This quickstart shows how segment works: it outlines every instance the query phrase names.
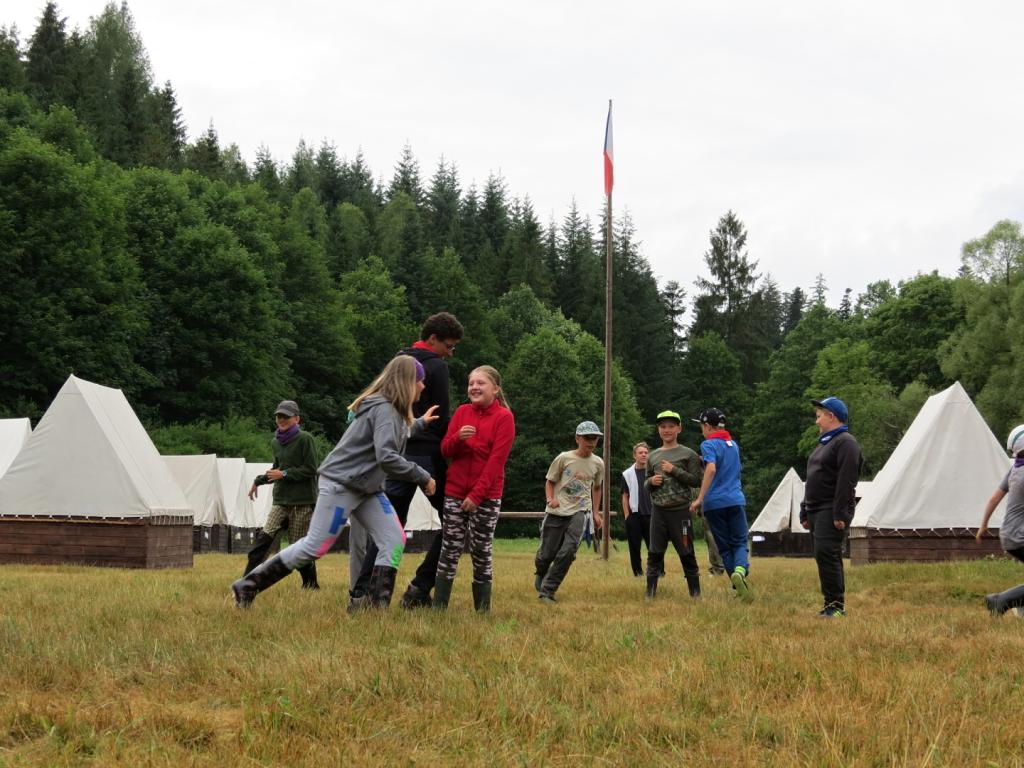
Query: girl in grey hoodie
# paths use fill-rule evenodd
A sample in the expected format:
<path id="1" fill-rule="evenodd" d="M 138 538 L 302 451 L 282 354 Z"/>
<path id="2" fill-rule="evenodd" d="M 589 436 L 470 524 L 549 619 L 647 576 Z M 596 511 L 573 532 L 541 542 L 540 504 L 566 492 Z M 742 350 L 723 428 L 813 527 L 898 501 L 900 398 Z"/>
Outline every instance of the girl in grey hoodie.
<path id="1" fill-rule="evenodd" d="M 413 419 L 412 406 L 423 389 L 424 370 L 415 358 L 403 355 L 393 358 L 373 383 L 357 397 L 349 407 L 351 422 L 340 441 L 319 467 L 319 491 L 308 534 L 233 584 L 232 589 L 238 607 L 249 607 L 257 595 L 296 569 L 321 558 L 334 544 L 346 522 L 352 517 L 367 530 L 379 547 L 370 583 L 370 605 L 383 608 L 389 605 L 405 543 L 404 531 L 383 490 L 386 476 L 419 485 L 428 496 L 435 492 L 435 481 L 425 470 L 402 456 L 406 440 L 437 418 L 435 406 L 418 419 Z"/>

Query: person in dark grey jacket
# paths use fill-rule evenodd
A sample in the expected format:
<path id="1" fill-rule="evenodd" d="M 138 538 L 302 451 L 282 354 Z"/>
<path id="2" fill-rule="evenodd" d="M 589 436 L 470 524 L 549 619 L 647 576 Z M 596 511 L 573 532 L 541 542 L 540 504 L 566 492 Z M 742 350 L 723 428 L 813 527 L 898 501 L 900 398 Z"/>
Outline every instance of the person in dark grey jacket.
<path id="1" fill-rule="evenodd" d="M 816 413 L 816 423 L 820 434 L 819 443 L 808 459 L 804 498 L 800 513 L 801 524 L 812 532 L 814 553 L 825 606 L 818 615 L 823 618 L 845 617 L 845 581 L 842 556 L 842 549 L 845 533 L 854 515 L 856 501 L 855 492 L 863 462 L 860 446 L 850 433 L 847 424 L 849 412 L 844 402 L 835 396 L 811 401 Z"/>
<path id="2" fill-rule="evenodd" d="M 405 532 L 383 490 L 386 476 L 417 484 L 429 496 L 436 491 L 435 481 L 427 471 L 402 455 L 407 438 L 438 418 L 433 407 L 417 419 L 413 418 L 412 405 L 423 391 L 423 366 L 411 356 L 400 356 L 393 359 L 378 377 L 348 408 L 355 416 L 340 441 L 319 467 L 319 491 L 308 534 L 233 584 L 232 589 L 238 607 L 249 607 L 257 595 L 285 577 L 293 570 L 319 559 L 331 548 L 349 518 L 354 518 L 370 533 L 378 547 L 370 587 L 370 607 L 386 608 L 390 603 L 397 571 L 405 546 Z"/>

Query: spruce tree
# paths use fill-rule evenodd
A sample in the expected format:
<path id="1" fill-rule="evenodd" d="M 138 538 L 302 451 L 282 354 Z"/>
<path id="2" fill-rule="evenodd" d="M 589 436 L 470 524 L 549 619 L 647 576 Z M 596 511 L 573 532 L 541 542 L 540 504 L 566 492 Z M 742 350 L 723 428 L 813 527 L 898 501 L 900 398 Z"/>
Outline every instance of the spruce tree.
<path id="1" fill-rule="evenodd" d="M 69 67 L 68 37 L 66 31 L 66 18 L 61 17 L 56 3 L 50 0 L 45 6 L 35 31 L 29 41 L 25 66 L 25 74 L 31 94 L 40 106 L 45 108 L 54 103 L 69 103 L 70 91 L 72 79 Z"/>
<path id="2" fill-rule="evenodd" d="M 21 48 L 17 27 L 12 25 L 11 27 L 0 26 L 0 88 L 4 88 L 10 91 L 20 91 L 24 89 L 27 83 L 24 63 L 22 59 Z"/>

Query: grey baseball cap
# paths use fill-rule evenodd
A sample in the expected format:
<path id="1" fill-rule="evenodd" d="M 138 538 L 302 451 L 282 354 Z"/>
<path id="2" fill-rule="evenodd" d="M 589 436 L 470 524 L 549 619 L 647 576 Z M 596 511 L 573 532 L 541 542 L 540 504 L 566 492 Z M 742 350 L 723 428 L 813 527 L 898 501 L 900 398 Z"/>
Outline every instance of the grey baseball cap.
<path id="1" fill-rule="evenodd" d="M 275 414 L 282 414 L 291 417 L 299 416 L 299 408 L 296 402 L 291 400 L 285 400 L 280 402 L 275 411 Z"/>
<path id="2" fill-rule="evenodd" d="M 583 421 L 577 426 L 575 434 L 578 435 L 585 436 L 589 435 L 604 436 L 597 424 L 592 421 Z"/>

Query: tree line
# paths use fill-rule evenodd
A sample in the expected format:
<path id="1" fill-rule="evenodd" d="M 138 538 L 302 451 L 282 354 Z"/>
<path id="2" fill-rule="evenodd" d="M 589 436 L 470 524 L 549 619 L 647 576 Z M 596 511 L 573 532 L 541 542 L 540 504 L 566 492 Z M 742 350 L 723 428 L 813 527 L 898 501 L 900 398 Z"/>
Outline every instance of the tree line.
<path id="1" fill-rule="evenodd" d="M 605 213 L 590 217 L 572 201 L 561 220 L 539 221 L 528 196 L 515 196 L 498 173 L 466 186 L 453 162 L 441 157 L 428 179 L 406 145 L 389 181 L 377 179 L 360 151 L 343 158 L 333 143 L 299 144 L 289 162 L 279 163 L 262 147 L 250 167 L 234 144 L 223 145 L 213 125 L 189 142 L 171 83 L 157 86 L 127 5 L 107 5 L 85 31 L 70 30 L 52 1 L 24 45 L 13 28 L 0 28 L 0 260 L 9 280 L 0 300 L 0 413 L 38 418 L 69 372 L 123 389 L 164 452 L 213 450 L 261 459 L 272 405 L 286 397 L 300 400 L 307 427 L 329 445 L 344 429 L 345 406 L 397 350 L 415 340 L 420 320 L 438 310 L 454 312 L 468 331 L 450 367 L 457 400 L 471 366 L 487 361 L 501 369 L 520 433 L 510 461 L 506 508 L 535 509 L 545 468 L 555 454 L 569 446 L 575 422 L 601 416 L 603 392 Z M 814 438 L 807 397 L 835 393 L 847 401 L 872 474 L 881 466 L 927 395 L 959 377 L 998 434 L 1022 416 L 1011 385 L 1019 359 L 1022 241 L 1019 224 L 1004 221 L 964 248 L 964 267 L 958 276 L 920 275 L 895 284 L 882 279 L 831 309 L 824 275 L 812 287 L 784 290 L 751 258 L 741 217 L 730 210 L 715 224 L 691 298 L 678 282 L 657 283 L 628 213 L 614 220 L 615 328 L 615 471 L 629 466 L 632 442 L 653 436 L 652 417 L 667 406 L 690 415 L 709 405 L 721 406 L 743 448 L 751 511 L 755 513 L 789 465 L 801 467 Z"/>

